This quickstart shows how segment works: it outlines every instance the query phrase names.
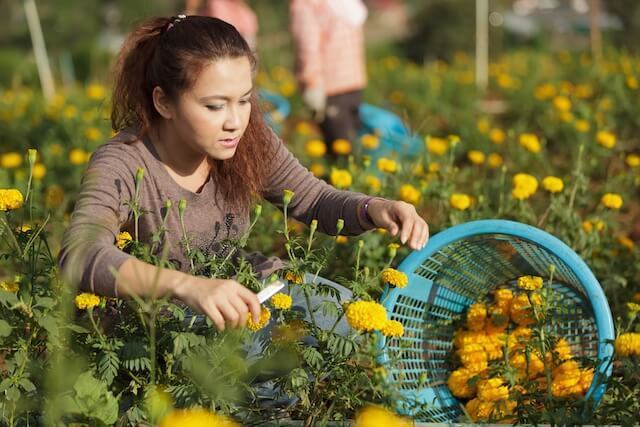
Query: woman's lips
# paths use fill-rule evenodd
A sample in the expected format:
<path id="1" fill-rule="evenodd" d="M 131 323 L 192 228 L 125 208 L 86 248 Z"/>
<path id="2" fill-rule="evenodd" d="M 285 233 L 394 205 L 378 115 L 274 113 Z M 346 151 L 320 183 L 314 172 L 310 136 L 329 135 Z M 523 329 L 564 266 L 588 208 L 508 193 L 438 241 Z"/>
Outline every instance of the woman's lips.
<path id="1" fill-rule="evenodd" d="M 235 137 L 237 138 L 221 139 L 217 141 L 222 145 L 227 148 L 234 148 L 238 145 L 240 138 L 241 137 Z"/>

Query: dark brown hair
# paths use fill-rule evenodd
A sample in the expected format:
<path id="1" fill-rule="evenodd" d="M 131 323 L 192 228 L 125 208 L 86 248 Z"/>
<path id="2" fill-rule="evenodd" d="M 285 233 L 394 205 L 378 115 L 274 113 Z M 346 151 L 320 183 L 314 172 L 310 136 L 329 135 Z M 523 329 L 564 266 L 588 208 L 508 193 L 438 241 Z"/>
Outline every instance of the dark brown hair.
<path id="1" fill-rule="evenodd" d="M 206 65 L 214 61 L 226 58 L 248 57 L 255 73 L 256 59 L 247 43 L 233 26 L 219 19 L 202 16 L 187 16 L 189 17 L 154 18 L 138 26 L 128 35 L 118 56 L 115 68 L 115 85 L 113 90 L 111 119 L 113 129 L 119 131 L 132 126 L 137 126 L 140 139 L 147 135 L 151 126 L 161 118 L 154 106 L 152 98 L 153 89 L 158 85 L 171 99 L 177 99 L 180 93 L 191 88 Z M 223 160 L 210 159 L 212 166 L 211 174 L 225 201 L 233 208 L 246 211 L 256 196 L 262 193 L 266 183 L 269 161 L 274 145 L 268 141 L 275 137 L 263 120 L 255 88 L 250 101 L 252 105 L 249 123 L 235 154 L 231 159 Z"/>

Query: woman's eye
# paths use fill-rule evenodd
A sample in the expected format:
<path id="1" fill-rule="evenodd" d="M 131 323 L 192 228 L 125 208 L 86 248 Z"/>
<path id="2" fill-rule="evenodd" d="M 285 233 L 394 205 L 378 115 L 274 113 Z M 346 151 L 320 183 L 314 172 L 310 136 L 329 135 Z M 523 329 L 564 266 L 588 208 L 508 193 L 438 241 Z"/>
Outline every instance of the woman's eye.
<path id="1" fill-rule="evenodd" d="M 240 102 L 241 105 L 245 105 L 250 103 L 250 100 L 248 99 L 241 99 Z"/>
<path id="2" fill-rule="evenodd" d="M 222 105 L 208 105 L 205 107 L 209 110 L 214 111 L 218 111 L 224 108 L 224 106 Z"/>

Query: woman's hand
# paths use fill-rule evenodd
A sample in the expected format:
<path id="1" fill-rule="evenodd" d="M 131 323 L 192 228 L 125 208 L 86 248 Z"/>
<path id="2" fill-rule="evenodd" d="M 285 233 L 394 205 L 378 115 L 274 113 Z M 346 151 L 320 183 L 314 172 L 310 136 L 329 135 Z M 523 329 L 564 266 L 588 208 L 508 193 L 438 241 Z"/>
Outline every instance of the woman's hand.
<path id="1" fill-rule="evenodd" d="M 175 291 L 174 295 L 195 310 L 208 316 L 220 331 L 224 330 L 226 325 L 235 328 L 246 324 L 249 313 L 252 314 L 254 322 L 258 324 L 261 308 L 258 299 L 255 293 L 233 280 L 209 279 L 193 276 L 189 276 L 187 280 L 183 281 Z"/>
<path id="2" fill-rule="evenodd" d="M 403 245 L 408 241 L 411 248 L 415 250 L 423 248 L 427 243 L 429 235 L 429 227 L 425 220 L 418 215 L 414 207 L 410 204 L 400 201 L 396 201 L 381 199 L 374 199 L 369 204 L 367 211 L 376 226 L 386 229 L 391 235 L 396 236 L 400 231 L 400 239 Z"/>

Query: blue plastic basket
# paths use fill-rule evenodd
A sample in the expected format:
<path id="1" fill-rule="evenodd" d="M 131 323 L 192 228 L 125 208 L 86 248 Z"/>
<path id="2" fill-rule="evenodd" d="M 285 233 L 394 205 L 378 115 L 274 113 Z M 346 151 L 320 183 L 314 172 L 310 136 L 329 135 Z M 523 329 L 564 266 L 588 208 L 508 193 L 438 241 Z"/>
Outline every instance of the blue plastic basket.
<path id="1" fill-rule="evenodd" d="M 291 108 L 289 101 L 284 97 L 273 92 L 263 89 L 259 89 L 259 95 L 261 100 L 267 102 L 273 106 L 272 110 L 264 113 L 265 120 L 270 127 L 273 128 L 276 133 L 280 133 L 282 129 L 282 123 L 287 116 L 289 115 Z"/>
<path id="2" fill-rule="evenodd" d="M 414 156 L 420 154 L 424 148 L 424 145 L 421 138 L 410 133 L 408 129 L 399 117 L 393 113 L 381 108 L 368 104 L 364 103 L 360 105 L 359 114 L 361 125 L 360 135 L 369 134 L 377 134 L 381 144 L 375 149 L 371 150 L 365 149 L 366 154 L 374 158 L 385 156 L 405 157 Z"/>
<path id="3" fill-rule="evenodd" d="M 399 269 L 408 275 L 409 282 L 405 288 L 387 289 L 381 300 L 391 318 L 404 324 L 405 336 L 386 340 L 386 344 L 393 353 L 400 355 L 390 372 L 391 379 L 398 384 L 407 401 L 430 405 L 428 410 L 417 413 L 405 408 L 407 412 L 421 420 L 441 422 L 453 421 L 462 414 L 461 405 L 446 386 L 450 370 L 446 356 L 452 351 L 455 327 L 450 321 L 466 310 L 468 306 L 487 295 L 495 287 L 523 275 L 549 276 L 549 267 L 552 263 L 556 268 L 551 287 L 570 303 L 570 311 L 553 315 L 558 324 L 556 331 L 569 342 L 575 356 L 597 357 L 602 362 L 611 361 L 613 350 L 611 342 L 615 337 L 612 316 L 605 296 L 596 278 L 581 258 L 563 242 L 542 230 L 516 222 L 501 220 L 480 220 L 452 227 L 433 236 L 425 248 L 414 252 L 401 263 Z M 611 363 L 601 363 L 586 396 L 597 404 L 605 390 L 605 381 L 611 373 Z M 426 377 L 427 386 L 420 388 L 418 379 Z M 389 354 L 382 355 L 382 362 L 389 362 Z"/>

